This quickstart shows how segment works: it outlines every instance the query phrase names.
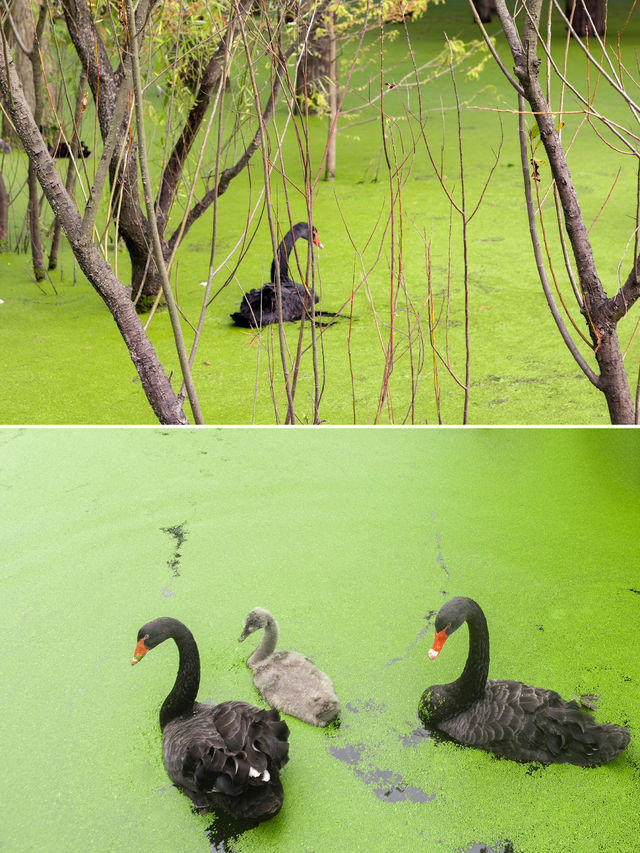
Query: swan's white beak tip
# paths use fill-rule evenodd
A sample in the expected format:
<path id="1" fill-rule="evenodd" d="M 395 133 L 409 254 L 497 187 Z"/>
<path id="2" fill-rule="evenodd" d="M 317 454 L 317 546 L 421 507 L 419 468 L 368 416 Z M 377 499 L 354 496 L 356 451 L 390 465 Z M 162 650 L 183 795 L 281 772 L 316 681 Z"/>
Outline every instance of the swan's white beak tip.
<path id="1" fill-rule="evenodd" d="M 438 656 L 439 652 L 432 648 L 428 650 L 428 654 L 430 659 L 433 660 Z"/>

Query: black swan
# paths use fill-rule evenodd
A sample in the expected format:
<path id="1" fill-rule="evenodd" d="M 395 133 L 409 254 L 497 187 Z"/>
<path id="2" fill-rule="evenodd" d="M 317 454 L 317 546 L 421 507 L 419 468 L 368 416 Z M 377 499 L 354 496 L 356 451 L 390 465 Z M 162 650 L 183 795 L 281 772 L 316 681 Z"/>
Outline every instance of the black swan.
<path id="1" fill-rule="evenodd" d="M 307 222 L 300 222 L 292 227 L 281 242 L 271 266 L 270 282 L 245 294 L 242 300 L 239 311 L 230 315 L 235 324 L 244 327 L 260 327 L 278 322 L 276 276 L 276 262 L 280 271 L 280 277 L 283 321 L 294 321 L 299 320 L 308 313 L 312 302 L 319 302 L 317 294 L 308 291 L 303 284 L 294 282 L 290 277 L 288 260 L 295 242 L 300 238 L 309 239 L 309 228 Z M 313 225 L 312 230 L 312 242 L 320 248 L 324 248 Z M 336 317 L 332 312 L 319 312 L 316 317 Z"/>
<path id="2" fill-rule="evenodd" d="M 49 154 L 54 158 L 71 158 L 72 154 L 71 147 L 63 140 L 59 140 L 57 144 L 48 146 Z M 84 142 L 80 143 L 82 157 L 86 158 L 90 156 L 91 152 L 87 147 Z"/>
<path id="3" fill-rule="evenodd" d="M 278 635 L 277 623 L 270 612 L 262 608 L 256 608 L 245 617 L 240 643 L 258 629 L 264 629 L 263 638 L 255 652 L 249 657 L 247 664 L 253 672 L 253 681 L 262 696 L 271 707 L 316 726 L 325 726 L 340 714 L 340 705 L 329 677 L 317 668 L 311 660 L 299 653 L 290 651 L 275 651 Z"/>
<path id="4" fill-rule="evenodd" d="M 480 606 L 472 599 L 457 596 L 444 604 L 437 615 L 435 625 L 436 636 L 428 657 L 435 659 L 449 636 L 467 621 L 469 634 L 469 653 L 462 675 L 450 684 L 430 686 L 422 695 L 418 710 L 419 716 L 425 726 L 443 732 L 455 741 L 520 761 L 545 763 L 569 763 L 581 766 L 592 766 L 611 761 L 625 750 L 630 740 L 629 730 L 621 726 L 612 724 L 598 724 L 574 701 L 565 701 L 554 691 L 529 686 L 517 681 L 488 680 L 489 658 L 489 637 L 486 619 Z"/>
<path id="5" fill-rule="evenodd" d="M 179 669 L 174 686 L 160 708 L 160 724 L 163 736 L 163 758 L 168 775 L 177 787 L 192 800 L 197 808 L 206 811 L 221 808 L 237 819 L 259 822 L 272 817 L 281 809 L 283 798 L 280 771 L 288 759 L 288 727 L 274 710 L 263 710 L 241 701 L 227 701 L 215 706 L 198 703 L 196 699 L 200 677 L 199 653 L 193 636 L 184 624 L 174 618 L 162 617 L 145 624 L 138 633 L 137 644 L 131 663 L 135 664 L 150 650 L 171 637 L 179 649 Z"/>

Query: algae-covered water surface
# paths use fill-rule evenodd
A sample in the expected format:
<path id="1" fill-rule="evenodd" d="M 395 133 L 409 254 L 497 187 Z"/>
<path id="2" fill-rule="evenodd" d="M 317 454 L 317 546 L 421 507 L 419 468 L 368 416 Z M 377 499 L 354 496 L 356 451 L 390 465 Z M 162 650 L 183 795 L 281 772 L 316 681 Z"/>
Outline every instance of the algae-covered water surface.
<path id="1" fill-rule="evenodd" d="M 4 553 L 2 576 L 2 790 L 0 794 L 0 848 L 9 851 L 232 851 L 243 852 L 429 851 L 508 850 L 522 852 L 638 850 L 640 762 L 640 578 L 637 522 L 640 505 L 638 433 L 602 431 L 258 430 L 27 430 L 0 431 L 0 480 Z M 280 622 L 280 646 L 306 653 L 331 676 L 343 707 L 339 726 L 323 731 L 289 717 L 291 752 L 283 776 L 285 803 L 277 818 L 236 835 L 225 821 L 192 813 L 189 801 L 172 786 L 163 768 L 157 710 L 176 678 L 177 653 L 172 641 L 158 647 L 133 669 L 130 664 L 139 626 L 159 615 L 174 616 L 189 625 L 201 649 L 201 701 L 240 699 L 262 705 L 245 663 L 256 639 L 237 644 L 244 617 L 255 605 L 269 608 Z M 628 725 L 633 741 L 624 756 L 600 768 L 524 765 L 435 739 L 420 727 L 416 706 L 425 687 L 457 678 L 467 654 L 467 630 L 457 633 L 436 662 L 429 661 L 435 610 L 455 594 L 474 597 L 486 611 L 491 635 L 491 677 L 516 679 L 557 690 L 565 697 L 596 695 L 596 720 Z"/>

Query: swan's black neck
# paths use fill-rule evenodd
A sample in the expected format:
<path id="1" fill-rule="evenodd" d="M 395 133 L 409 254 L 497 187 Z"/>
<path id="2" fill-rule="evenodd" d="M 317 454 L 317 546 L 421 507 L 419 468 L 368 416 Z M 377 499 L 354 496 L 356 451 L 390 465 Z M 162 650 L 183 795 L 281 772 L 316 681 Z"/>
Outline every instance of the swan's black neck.
<path id="1" fill-rule="evenodd" d="M 489 647 L 489 635 L 486 619 L 480 607 L 470 599 L 466 599 L 463 612 L 469 633 L 469 648 L 467 660 L 462 673 L 456 681 L 427 690 L 423 699 L 430 702 L 429 724 L 434 724 L 443 721 L 463 712 L 484 694 L 488 675 L 490 654 Z M 427 698 L 427 694 L 431 691 L 431 696 Z"/>
<path id="2" fill-rule="evenodd" d="M 280 283 L 293 281 L 290 276 L 288 259 L 291 252 L 296 241 L 299 237 L 308 236 L 308 227 L 306 223 L 300 223 L 295 226 L 287 233 L 277 249 L 276 257 L 272 262 L 270 276 L 270 281 L 276 283 L 276 262 L 280 271 Z"/>
<path id="3" fill-rule="evenodd" d="M 178 648 L 179 654 L 179 666 L 177 676 L 172 690 L 165 700 L 160 711 L 160 725 L 162 729 L 172 720 L 192 709 L 195 702 L 199 686 L 200 672 L 200 665 L 198 649 L 194 637 L 186 627 L 176 620 L 171 620 L 172 624 L 169 636 L 173 638 Z"/>
<path id="4" fill-rule="evenodd" d="M 458 685 L 462 697 L 467 698 L 469 705 L 478 699 L 484 692 L 488 675 L 490 655 L 488 626 L 483 612 L 475 602 L 467 617 L 467 623 L 469 631 L 469 650 L 466 663 L 461 675 L 454 684 Z"/>

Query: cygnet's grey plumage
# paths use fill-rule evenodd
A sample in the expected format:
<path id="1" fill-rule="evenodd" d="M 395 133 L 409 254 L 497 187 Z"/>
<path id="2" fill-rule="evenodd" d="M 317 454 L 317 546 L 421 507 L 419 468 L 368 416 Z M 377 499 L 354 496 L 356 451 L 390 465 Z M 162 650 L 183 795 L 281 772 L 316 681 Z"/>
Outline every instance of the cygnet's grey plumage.
<path id="1" fill-rule="evenodd" d="M 253 672 L 253 682 L 267 703 L 273 708 L 316 726 L 325 726 L 340 714 L 340 705 L 331 680 L 325 673 L 319 670 L 311 660 L 299 653 L 290 651 L 275 651 L 278 638 L 278 626 L 271 613 L 263 608 L 256 608 L 245 617 L 241 641 L 259 629 L 264 629 L 264 635 L 257 649 L 248 659 L 247 664 Z"/>

